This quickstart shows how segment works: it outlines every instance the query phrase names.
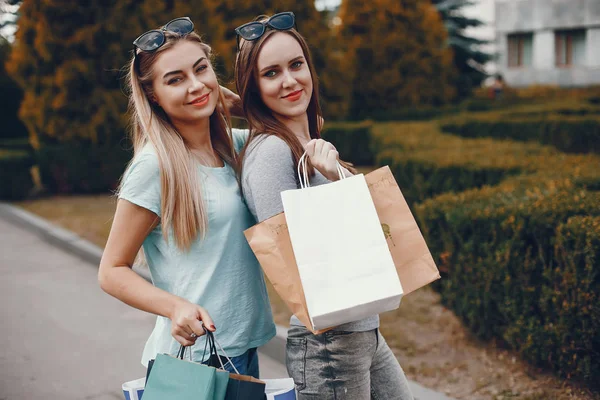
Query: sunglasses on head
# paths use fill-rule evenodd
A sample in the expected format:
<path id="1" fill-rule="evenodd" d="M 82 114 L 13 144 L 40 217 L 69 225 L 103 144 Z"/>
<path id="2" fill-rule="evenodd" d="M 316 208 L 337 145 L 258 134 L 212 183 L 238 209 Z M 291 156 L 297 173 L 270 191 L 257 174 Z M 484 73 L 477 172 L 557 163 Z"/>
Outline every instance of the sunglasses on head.
<path id="1" fill-rule="evenodd" d="M 249 22 L 240 26 L 235 29 L 237 36 L 237 43 L 238 49 L 240 44 L 240 37 L 247 41 L 253 41 L 262 37 L 268 27 L 277 30 L 288 30 L 296 27 L 295 17 L 293 12 L 283 12 L 274 15 L 267 19 L 262 21 L 255 21 Z"/>
<path id="2" fill-rule="evenodd" d="M 193 23 L 189 17 L 181 17 L 172 20 L 159 29 L 155 29 L 144 33 L 134 40 L 133 44 L 134 46 L 134 54 L 136 54 L 136 48 L 146 52 L 151 52 L 156 50 L 166 43 L 166 38 L 164 32 L 167 31 L 181 35 L 185 35 L 191 33 L 194 27 Z"/>

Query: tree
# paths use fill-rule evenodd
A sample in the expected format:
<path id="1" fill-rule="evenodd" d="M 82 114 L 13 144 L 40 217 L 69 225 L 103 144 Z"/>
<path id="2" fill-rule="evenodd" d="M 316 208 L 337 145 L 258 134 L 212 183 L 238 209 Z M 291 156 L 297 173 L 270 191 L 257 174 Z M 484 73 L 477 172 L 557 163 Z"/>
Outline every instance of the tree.
<path id="1" fill-rule="evenodd" d="M 18 117 L 18 109 L 23 97 L 23 91 L 17 84 L 8 74 L 4 68 L 4 64 L 9 55 L 11 48 L 10 44 L 7 40 L 0 36 L 0 92 L 3 94 L 0 97 L 0 121 L 2 121 L 2 125 L 0 129 L 0 139 L 13 138 L 27 138 L 27 129 Z"/>
<path id="2" fill-rule="evenodd" d="M 404 107 L 439 106 L 450 100 L 454 93 L 449 84 L 453 74 L 452 63 L 452 54 L 446 43 L 446 33 L 438 13 L 430 3 L 419 0 L 343 0 L 340 11 L 341 25 L 339 37 L 346 47 L 345 51 L 347 67 L 353 69 L 353 78 L 350 113 L 354 117 L 361 117 L 390 114 Z"/>
<path id="3" fill-rule="evenodd" d="M 432 0 L 443 20 L 447 30 L 449 43 L 453 50 L 453 63 L 458 73 L 454 83 L 458 94 L 458 98 L 465 98 L 469 96 L 474 88 L 478 87 L 488 76 L 484 69 L 484 65 L 493 59 L 493 55 L 482 50 L 482 46 L 491 43 L 487 40 L 483 40 L 468 36 L 465 31 L 468 28 L 480 27 L 486 24 L 478 19 L 465 17 L 462 13 L 465 7 L 472 6 L 478 2 L 471 0 Z"/>
<path id="4" fill-rule="evenodd" d="M 25 90 L 25 98 L 20 114 L 31 132 L 39 138 L 60 141 L 76 138 L 85 138 L 99 145 L 114 143 L 122 138 L 127 122 L 125 114 L 127 100 L 122 91 L 122 68 L 131 57 L 132 41 L 140 33 L 157 27 L 176 16 L 189 14 L 192 8 L 200 15 L 202 7 L 184 2 L 165 2 L 157 0 L 140 3 L 134 0 L 107 0 L 101 5 L 88 5 L 83 7 L 79 3 L 67 0 L 49 0 L 44 2 L 25 0 L 21 7 L 15 46 L 7 67 Z"/>
<path id="5" fill-rule="evenodd" d="M 196 18 L 196 23 L 202 25 L 207 17 L 201 2 L 148 0 L 142 3 L 135 0 L 107 0 L 99 4 L 82 5 L 69 0 L 24 0 L 19 10 L 20 14 L 14 47 L 6 68 L 24 90 L 24 97 L 19 114 L 29 130 L 32 143 L 38 150 L 42 179 L 53 191 L 96 191 L 114 188 L 130 154 L 125 139 L 128 122 L 126 97 L 123 92 L 122 68 L 131 58 L 132 42 L 139 33 L 158 27 L 176 16 L 189 15 Z"/>

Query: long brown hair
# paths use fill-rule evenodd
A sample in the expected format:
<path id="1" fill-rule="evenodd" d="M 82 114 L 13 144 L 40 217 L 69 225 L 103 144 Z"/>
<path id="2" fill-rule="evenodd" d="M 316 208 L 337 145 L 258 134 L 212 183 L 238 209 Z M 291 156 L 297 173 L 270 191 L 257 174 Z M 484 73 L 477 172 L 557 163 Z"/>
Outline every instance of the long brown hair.
<path id="1" fill-rule="evenodd" d="M 150 143 L 158 156 L 161 186 L 161 222 L 163 235 L 167 241 L 170 228 L 177 246 L 182 249 L 188 249 L 198 236 L 204 237 L 208 228 L 208 217 L 202 197 L 197 171 L 197 160 L 183 138 L 178 132 L 163 109 L 153 101 L 153 66 L 160 54 L 172 47 L 178 42 L 184 40 L 198 43 L 209 59 L 211 59 L 211 48 L 194 32 L 183 36 L 165 31 L 166 43 L 154 52 L 140 52 L 130 60 L 127 83 L 129 91 L 129 109 L 131 116 L 131 132 L 134 148 L 134 156 L 128 167 L 132 164 L 145 145 Z M 217 107 L 209 119 L 211 141 L 216 153 L 239 174 L 238 159 L 232 142 L 230 117 L 226 108 L 223 94 L 219 88 Z"/>
<path id="2" fill-rule="evenodd" d="M 319 91 L 318 80 L 311 57 L 308 45 L 303 37 L 294 29 L 283 31 L 269 30 L 260 38 L 254 41 L 241 41 L 241 46 L 236 57 L 235 74 L 235 81 L 237 90 L 242 102 L 244 113 L 250 129 L 250 136 L 240 155 L 240 161 L 244 156 L 249 144 L 260 134 L 274 135 L 286 142 L 292 152 L 295 166 L 304 152 L 304 148 L 295 134 L 274 116 L 272 111 L 264 103 L 261 97 L 258 82 L 259 77 L 257 59 L 264 44 L 274 33 L 281 32 L 291 35 L 300 45 L 311 75 L 313 89 L 307 110 L 310 136 L 314 140 L 320 138 L 320 122 L 322 114 L 318 95 Z M 313 168 L 309 165 L 310 173 L 313 174 Z"/>

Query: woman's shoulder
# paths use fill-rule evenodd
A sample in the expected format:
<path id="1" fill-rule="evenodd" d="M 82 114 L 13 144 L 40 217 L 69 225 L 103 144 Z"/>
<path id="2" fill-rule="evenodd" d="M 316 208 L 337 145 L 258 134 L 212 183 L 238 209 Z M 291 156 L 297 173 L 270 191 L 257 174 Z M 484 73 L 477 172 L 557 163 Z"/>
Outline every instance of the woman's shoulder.
<path id="1" fill-rule="evenodd" d="M 243 163 L 243 176 L 253 173 L 260 175 L 265 171 L 270 171 L 275 170 L 280 171 L 286 171 L 291 168 L 293 172 L 294 162 L 292 152 L 287 143 L 282 139 L 274 135 L 268 134 L 255 135 L 249 145 Z"/>
<path id="2" fill-rule="evenodd" d="M 248 153 L 254 153 L 258 155 L 262 155 L 277 156 L 281 157 L 291 155 L 291 151 L 287 143 L 281 138 L 275 135 L 262 133 L 255 135 L 248 147 Z"/>
<path id="3" fill-rule="evenodd" d="M 145 181 L 154 177 L 158 177 L 160 174 L 160 165 L 158 156 L 154 148 L 150 144 L 146 144 L 137 154 L 135 154 L 125 174 L 125 179 L 140 179 Z"/>

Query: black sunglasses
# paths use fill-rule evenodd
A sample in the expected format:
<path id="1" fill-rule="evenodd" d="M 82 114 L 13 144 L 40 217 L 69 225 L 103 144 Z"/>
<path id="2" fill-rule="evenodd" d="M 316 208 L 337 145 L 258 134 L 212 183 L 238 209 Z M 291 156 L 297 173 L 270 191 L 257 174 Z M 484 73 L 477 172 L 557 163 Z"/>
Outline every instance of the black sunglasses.
<path id="1" fill-rule="evenodd" d="M 188 34 L 192 32 L 194 27 L 193 23 L 189 17 L 181 17 L 172 20 L 159 29 L 155 29 L 144 33 L 134 40 L 133 44 L 134 46 L 134 54 L 136 54 L 135 47 L 146 52 L 151 52 L 156 50 L 164 44 L 166 40 L 164 32 L 167 31 L 182 35 Z"/>
<path id="2" fill-rule="evenodd" d="M 237 45 L 239 49 L 240 37 L 247 41 L 253 41 L 259 39 L 265 32 L 267 27 L 277 30 L 288 30 L 296 27 L 295 16 L 293 12 L 283 12 L 274 15 L 263 21 L 255 21 L 249 22 L 240 26 L 235 29 L 237 36 Z"/>

